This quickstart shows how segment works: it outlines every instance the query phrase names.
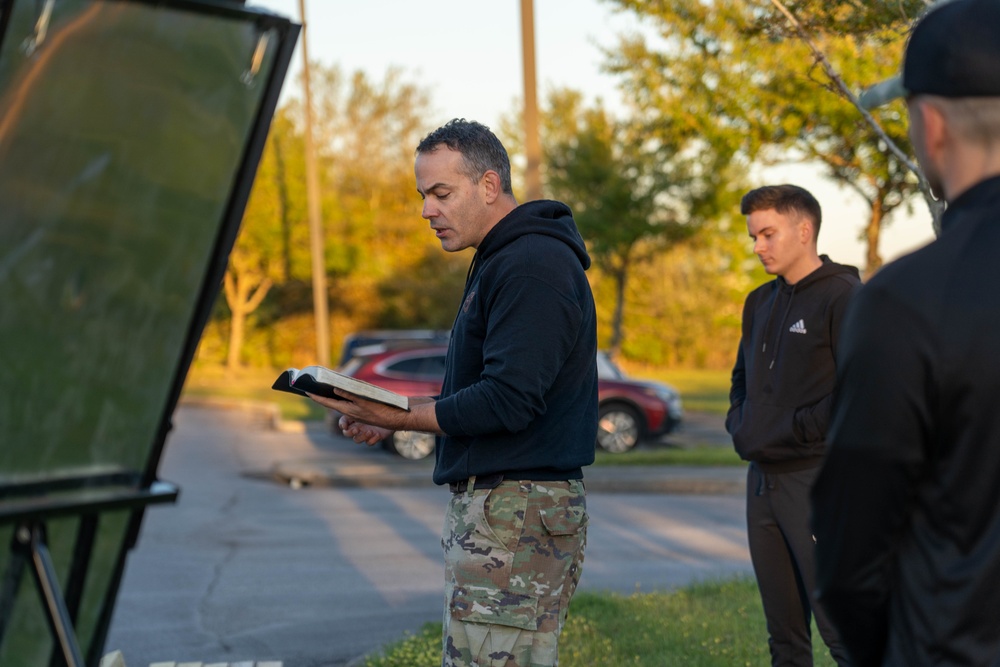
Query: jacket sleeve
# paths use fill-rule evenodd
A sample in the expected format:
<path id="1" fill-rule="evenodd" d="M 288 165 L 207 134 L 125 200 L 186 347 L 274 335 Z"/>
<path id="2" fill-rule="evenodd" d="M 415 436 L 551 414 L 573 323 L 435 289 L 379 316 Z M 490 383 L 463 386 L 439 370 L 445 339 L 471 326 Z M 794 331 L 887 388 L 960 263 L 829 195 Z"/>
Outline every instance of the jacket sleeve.
<path id="1" fill-rule="evenodd" d="M 471 436 L 502 432 L 516 433 L 527 428 L 534 419 L 546 410 L 545 397 L 576 344 L 584 315 L 579 302 L 545 281 L 533 276 L 521 276 L 507 280 L 491 298 L 489 322 L 483 348 L 483 370 L 479 381 L 438 402 L 435 413 L 444 432 L 452 436 Z"/>
<path id="2" fill-rule="evenodd" d="M 887 638 L 889 619 L 889 599 L 897 547 L 913 506 L 914 488 L 925 461 L 928 434 L 932 433 L 928 407 L 935 383 L 930 362 L 935 348 L 919 318 L 910 308 L 871 285 L 859 291 L 848 309 L 839 354 L 838 384 L 829 435 L 827 457 L 813 490 L 813 530 L 817 544 L 817 584 L 821 602 L 838 628 L 855 664 L 881 664 Z"/>
<path id="3" fill-rule="evenodd" d="M 743 352 L 742 338 L 738 349 L 736 362 L 731 374 L 730 405 L 726 418 L 726 430 L 731 436 L 741 422 L 742 406 L 746 396 L 746 375 L 745 360 Z"/>

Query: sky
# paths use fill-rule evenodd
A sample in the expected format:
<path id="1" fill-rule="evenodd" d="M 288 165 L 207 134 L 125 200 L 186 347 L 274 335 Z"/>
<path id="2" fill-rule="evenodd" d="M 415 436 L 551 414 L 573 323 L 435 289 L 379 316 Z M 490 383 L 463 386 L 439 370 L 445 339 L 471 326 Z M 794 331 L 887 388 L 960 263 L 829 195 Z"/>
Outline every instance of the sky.
<path id="1" fill-rule="evenodd" d="M 496 127 L 500 118 L 518 107 L 523 96 L 520 15 L 520 0 L 305 0 L 310 61 L 339 66 L 343 72 L 365 71 L 373 80 L 381 80 L 389 67 L 402 68 L 407 79 L 429 91 L 436 126 L 458 116 Z M 583 91 L 589 99 L 602 98 L 612 110 L 619 102 L 615 78 L 601 71 L 604 49 L 615 45 L 620 34 L 643 30 L 639 21 L 632 14 L 616 13 L 609 2 L 598 0 L 534 0 L 535 54 L 539 101 L 554 87 L 567 87 Z M 762 170 L 760 184 L 786 182 L 804 186 L 818 198 L 824 212 L 818 249 L 838 262 L 864 267 L 865 247 L 858 239 L 868 218 L 868 208 L 859 195 L 822 178 L 816 166 L 796 164 Z M 888 261 L 933 239 L 930 214 L 920 198 L 913 199 L 913 214 L 893 213 L 883 227 L 882 255 Z M 299 0 L 248 0 L 247 5 L 265 9 L 300 22 Z M 300 96 L 298 80 L 302 59 L 300 38 L 282 96 Z"/>

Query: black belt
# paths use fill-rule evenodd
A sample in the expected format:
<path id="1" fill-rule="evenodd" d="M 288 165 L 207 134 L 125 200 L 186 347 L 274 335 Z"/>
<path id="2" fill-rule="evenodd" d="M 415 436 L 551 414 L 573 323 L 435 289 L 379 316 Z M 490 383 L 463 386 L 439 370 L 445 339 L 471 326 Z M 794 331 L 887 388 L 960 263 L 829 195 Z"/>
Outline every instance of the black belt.
<path id="1" fill-rule="evenodd" d="M 494 489 L 505 479 L 504 473 L 496 473 L 496 474 L 477 476 L 476 475 L 473 490 Z M 466 492 L 468 488 L 468 480 L 461 480 L 461 481 L 449 483 L 449 487 L 452 493 L 456 494 Z"/>

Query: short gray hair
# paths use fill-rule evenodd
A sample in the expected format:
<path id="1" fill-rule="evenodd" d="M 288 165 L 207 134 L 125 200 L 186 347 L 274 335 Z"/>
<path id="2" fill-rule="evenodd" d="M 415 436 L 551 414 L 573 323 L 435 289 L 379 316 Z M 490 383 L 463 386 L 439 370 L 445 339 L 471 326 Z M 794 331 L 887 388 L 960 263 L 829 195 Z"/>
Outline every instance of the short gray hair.
<path id="1" fill-rule="evenodd" d="M 503 145 L 487 126 L 477 122 L 463 119 L 454 119 L 427 135 L 419 144 L 415 153 L 420 154 L 433 152 L 443 145 L 462 154 L 465 168 L 462 173 L 477 183 L 487 171 L 494 171 L 499 175 L 502 193 L 512 195 L 511 170 L 509 157 Z"/>

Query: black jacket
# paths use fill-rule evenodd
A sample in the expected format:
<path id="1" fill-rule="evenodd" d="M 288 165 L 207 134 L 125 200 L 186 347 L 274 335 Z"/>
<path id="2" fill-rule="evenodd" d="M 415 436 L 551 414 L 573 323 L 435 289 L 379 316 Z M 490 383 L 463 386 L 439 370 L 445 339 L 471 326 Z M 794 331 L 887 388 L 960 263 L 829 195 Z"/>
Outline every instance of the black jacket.
<path id="1" fill-rule="evenodd" d="M 938 241 L 881 269 L 859 293 L 847 312 L 842 340 L 840 378 L 831 427 L 829 454 L 813 492 L 814 530 L 817 540 L 817 573 L 821 599 L 857 665 L 1000 665 L 1000 374 L 1000 177 L 980 183 L 957 198 L 945 213 Z"/>
<path id="2" fill-rule="evenodd" d="M 594 461 L 597 420 L 596 315 L 592 292 L 584 271 L 591 263 L 568 206 L 555 201 L 535 201 L 520 205 L 493 228 L 478 247 L 451 335 L 442 392 L 436 406 L 436 416 L 445 434 L 437 448 L 434 481 L 441 484 L 497 472 L 509 473 L 516 478 L 540 480 L 580 479 L 583 467 Z"/>
<path id="3" fill-rule="evenodd" d="M 818 466 L 822 460 L 836 374 L 835 349 L 845 308 L 860 279 L 856 268 L 835 263 L 824 255 L 822 266 L 791 286 L 781 276 L 748 294 L 743 311 L 742 336 L 733 373 L 726 427 L 742 459 L 757 462 L 764 470 L 774 472 L 799 470 Z"/>

